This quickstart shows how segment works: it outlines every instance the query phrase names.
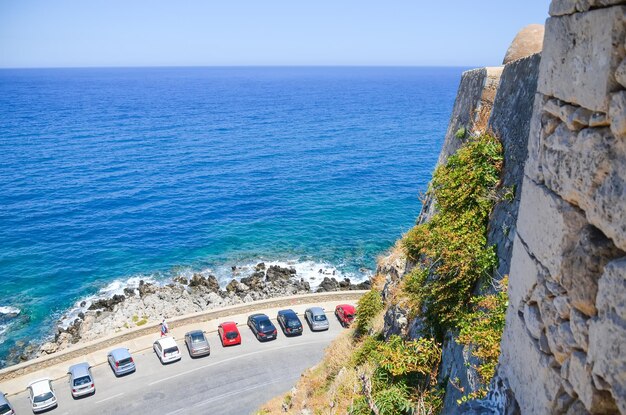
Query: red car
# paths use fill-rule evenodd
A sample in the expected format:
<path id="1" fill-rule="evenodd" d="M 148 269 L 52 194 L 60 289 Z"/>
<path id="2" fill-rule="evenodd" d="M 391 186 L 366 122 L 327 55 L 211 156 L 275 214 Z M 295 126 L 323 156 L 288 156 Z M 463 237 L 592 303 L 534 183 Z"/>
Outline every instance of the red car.
<path id="1" fill-rule="evenodd" d="M 335 314 L 339 321 L 343 327 L 349 327 L 353 321 L 355 316 L 355 307 L 351 305 L 347 304 L 336 305 Z"/>
<path id="2" fill-rule="evenodd" d="M 223 322 L 218 327 L 218 333 L 223 347 L 224 346 L 228 346 L 241 344 L 241 336 L 239 331 L 235 322 Z"/>

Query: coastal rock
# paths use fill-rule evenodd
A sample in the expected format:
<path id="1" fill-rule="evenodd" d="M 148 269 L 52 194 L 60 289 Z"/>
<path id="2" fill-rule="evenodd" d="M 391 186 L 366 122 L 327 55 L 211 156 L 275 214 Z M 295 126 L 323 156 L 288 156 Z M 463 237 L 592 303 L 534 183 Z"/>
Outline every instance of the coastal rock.
<path id="1" fill-rule="evenodd" d="M 324 277 L 323 281 L 320 284 L 316 292 L 318 292 L 335 291 L 339 289 L 339 284 L 335 278 Z"/>
<path id="2" fill-rule="evenodd" d="M 189 287 L 201 287 L 205 288 L 209 291 L 216 292 L 220 290 L 219 282 L 218 282 L 216 277 L 212 275 L 205 277 L 199 274 L 194 274 L 189 282 Z"/>
<path id="3" fill-rule="evenodd" d="M 279 279 L 288 279 L 292 277 L 292 276 L 296 274 L 296 270 L 293 268 L 287 268 L 281 267 L 277 265 L 271 265 L 266 272 L 266 277 L 267 281 L 275 281 Z"/>
<path id="4" fill-rule="evenodd" d="M 95 301 L 90 305 L 89 310 L 95 310 L 99 309 L 107 311 L 112 311 L 115 306 L 116 305 L 124 301 L 126 297 L 123 295 L 119 295 L 117 294 L 110 298 L 99 299 Z"/>
<path id="5" fill-rule="evenodd" d="M 148 294 L 156 292 L 157 288 L 154 284 L 149 283 L 145 283 L 144 280 L 140 280 L 138 288 L 138 291 L 141 298 L 142 298 Z"/>

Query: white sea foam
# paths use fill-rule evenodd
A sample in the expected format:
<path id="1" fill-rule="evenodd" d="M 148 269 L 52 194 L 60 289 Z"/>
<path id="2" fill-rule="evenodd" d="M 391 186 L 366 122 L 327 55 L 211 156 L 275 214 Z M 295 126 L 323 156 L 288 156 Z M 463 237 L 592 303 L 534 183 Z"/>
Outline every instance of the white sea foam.
<path id="1" fill-rule="evenodd" d="M 162 286 L 171 282 L 176 277 L 182 277 L 189 280 L 196 273 L 204 276 L 215 275 L 223 289 L 233 278 L 239 279 L 252 275 L 255 271 L 256 265 L 261 262 L 265 263 L 266 269 L 273 265 L 296 269 L 296 278 L 301 278 L 310 284 L 312 290 L 316 289 L 326 276 L 340 281 L 349 277 L 352 283 L 358 283 L 366 280 L 372 275 L 372 271 L 363 269 L 357 272 L 347 272 L 341 270 L 341 265 L 336 266 L 326 262 L 318 262 L 311 260 L 299 260 L 295 259 L 279 260 L 265 260 L 261 257 L 247 261 L 237 264 L 234 271 L 231 265 L 223 265 L 201 269 L 196 269 L 189 267 L 180 267 L 168 275 L 161 274 L 132 276 L 126 279 L 117 279 L 102 288 L 95 294 L 77 301 L 74 306 L 60 319 L 59 327 L 66 328 L 78 318 L 79 314 L 86 311 L 95 300 L 106 298 L 110 298 L 116 295 L 124 294 L 124 288 L 138 288 L 141 280 L 145 282 Z"/>
<path id="2" fill-rule="evenodd" d="M 11 306 L 0 306 L 0 345 L 5 341 L 4 333 L 6 333 L 14 322 L 15 322 L 14 318 L 18 316 L 22 312 L 19 308 Z"/>
<path id="3" fill-rule="evenodd" d="M 59 327 L 66 329 L 72 323 L 73 323 L 80 313 L 84 313 L 91 305 L 95 301 L 99 299 L 111 298 L 115 295 L 123 295 L 125 288 L 138 288 L 141 280 L 142 280 L 146 283 L 158 284 L 158 281 L 152 276 L 134 276 L 124 280 L 120 279 L 117 279 L 102 288 L 95 294 L 77 301 L 74 305 L 68 312 L 64 314 L 59 323 Z"/>
<path id="4" fill-rule="evenodd" d="M 0 315 L 13 315 L 18 316 L 21 312 L 20 308 L 9 306 L 0 306 Z"/>

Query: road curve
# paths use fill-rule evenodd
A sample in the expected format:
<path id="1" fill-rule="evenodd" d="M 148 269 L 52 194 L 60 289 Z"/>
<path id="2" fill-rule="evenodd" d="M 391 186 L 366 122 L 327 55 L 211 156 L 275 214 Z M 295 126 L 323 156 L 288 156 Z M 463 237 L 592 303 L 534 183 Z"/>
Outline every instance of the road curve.
<path id="1" fill-rule="evenodd" d="M 195 359 L 190 358 L 182 338 L 177 339 L 184 356 L 181 361 L 163 366 L 151 349 L 133 355 L 138 369 L 135 373 L 119 378 L 115 377 L 108 365 L 98 365 L 92 369 L 96 385 L 96 395 L 76 400 L 71 398 L 67 377 L 53 382 L 60 405 L 49 414 L 164 414 L 169 415 L 190 413 L 224 415 L 250 414 L 268 400 L 287 391 L 295 384 L 301 373 L 321 360 L 325 348 L 343 330 L 331 311 L 327 310 L 331 328 L 324 332 L 311 332 L 298 311 L 304 325 L 304 333 L 297 337 L 285 337 L 280 330 L 276 340 L 262 343 L 257 340 L 246 326 L 240 326 L 242 345 L 223 348 L 216 333 L 208 333 L 212 355 Z M 22 392 L 10 398 L 18 415 L 32 413 L 26 392 Z"/>

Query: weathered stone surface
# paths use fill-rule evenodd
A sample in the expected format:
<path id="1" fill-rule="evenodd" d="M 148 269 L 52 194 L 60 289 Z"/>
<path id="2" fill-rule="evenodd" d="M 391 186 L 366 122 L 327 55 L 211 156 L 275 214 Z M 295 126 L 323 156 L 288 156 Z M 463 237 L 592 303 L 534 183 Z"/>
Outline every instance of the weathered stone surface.
<path id="1" fill-rule="evenodd" d="M 626 59 L 624 59 L 620 64 L 617 69 L 615 73 L 615 77 L 617 82 L 619 82 L 622 86 L 626 88 Z"/>
<path id="2" fill-rule="evenodd" d="M 619 6 L 547 19 L 545 28 L 546 32 L 542 55 L 538 88 L 538 92 L 596 111 L 608 112 L 608 97 L 610 92 L 618 90 L 618 84 L 614 77 L 615 70 L 625 56 L 624 41 L 626 30 L 624 23 L 625 7 Z M 560 5 L 569 6 L 573 3 L 577 4 L 582 2 L 564 1 L 553 2 L 554 6 Z"/>
<path id="3" fill-rule="evenodd" d="M 608 239 L 595 227 L 588 225 L 581 230 L 573 247 L 563 255 L 559 277 L 560 283 L 567 289 L 570 303 L 575 308 L 590 316 L 596 315 L 596 298 L 598 281 L 607 262 L 620 255 L 620 251 L 614 247 L 613 243 Z"/>
<path id="4" fill-rule="evenodd" d="M 612 262 L 605 267 L 604 274 L 600 279 L 597 300 L 598 316 L 590 321 L 588 359 L 593 365 L 594 380 L 597 377 L 596 385 L 602 383 L 605 388 L 609 385 L 612 396 L 616 399 L 617 404 L 621 413 L 626 413 L 626 360 L 623 356 L 626 356 L 626 257 Z"/>
<path id="5" fill-rule="evenodd" d="M 547 272 L 534 258 L 530 256 L 526 249 L 523 241 L 516 235 L 512 255 L 511 272 L 509 278 L 509 284 L 508 291 L 510 304 L 518 305 L 523 302 L 525 298 L 531 294 L 539 279 L 544 279 Z"/>
<path id="6" fill-rule="evenodd" d="M 528 147 L 528 137 L 533 110 L 540 57 L 539 53 L 520 59 L 506 65 L 500 77 L 500 81 L 489 120 L 488 129 L 500 138 L 503 147 L 504 163 L 501 179 L 501 187 L 514 190 L 514 196 L 512 200 L 502 201 L 496 204 L 491 214 L 490 225 L 488 232 L 488 244 L 495 246 L 496 252 L 499 259 L 497 268 L 493 274 L 495 280 L 499 280 L 502 276 L 509 274 L 511 254 L 514 242 L 525 161 L 527 157 Z"/>
<path id="7" fill-rule="evenodd" d="M 549 347 L 558 363 L 561 364 L 571 355 L 572 351 L 576 344 L 568 322 L 563 322 L 559 324 L 547 326 L 546 331 L 546 335 Z"/>
<path id="8" fill-rule="evenodd" d="M 621 249 L 626 250 L 626 192 L 626 140 L 617 140 L 608 128 L 587 128 L 575 134 L 562 125 L 557 128 L 553 134 L 545 139 L 541 162 L 543 178 L 546 185 L 564 199 L 584 210 L 588 221 L 597 227 Z"/>
<path id="9" fill-rule="evenodd" d="M 571 309 L 568 298 L 564 295 L 559 295 L 553 299 L 553 304 L 560 318 L 566 320 L 570 319 L 570 313 Z"/>
<path id="10" fill-rule="evenodd" d="M 604 391 L 599 391 L 593 384 L 591 373 L 591 367 L 587 364 L 585 352 L 573 352 L 569 360 L 570 362 L 569 367 L 568 380 L 586 409 L 592 413 L 601 414 L 614 413 L 617 409 L 614 401 L 610 394 Z"/>
<path id="11" fill-rule="evenodd" d="M 570 327 L 575 341 L 578 347 L 586 352 L 588 349 L 589 338 L 588 327 L 588 317 L 582 313 L 575 309 L 572 309 L 570 316 Z"/>
<path id="12" fill-rule="evenodd" d="M 550 125 L 558 126 L 557 118 L 549 116 L 542 110 L 548 99 L 545 95 L 536 92 L 533 107 L 533 112 L 530 123 L 530 128 L 528 138 L 528 156 L 525 165 L 524 173 L 527 177 L 539 184 L 543 183 L 543 178 L 541 162 L 541 155 L 543 147 L 543 139 L 544 129 L 550 128 Z"/>
<path id="13" fill-rule="evenodd" d="M 564 253 L 570 251 L 578 239 L 578 234 L 587 224 L 586 220 L 582 213 L 549 191 L 546 187 L 538 185 L 530 180 L 525 180 L 522 189 L 522 198 L 520 206 L 518 221 L 518 233 L 534 256 L 549 270 L 549 274 L 554 277 L 560 275 L 562 263 L 561 259 Z"/>
<path id="14" fill-rule="evenodd" d="M 626 139 L 626 91 L 621 91 L 611 95 L 611 99 L 609 107 L 609 115 L 611 123 L 611 132 L 617 137 L 621 139 Z"/>
<path id="15" fill-rule="evenodd" d="M 549 12 L 550 16 L 559 16 L 566 15 L 589 10 L 591 6 L 591 0 L 554 0 L 550 3 Z"/>
<path id="16" fill-rule="evenodd" d="M 544 327 L 539 310 L 536 304 L 531 304 L 533 305 L 526 304 L 524 308 L 524 321 L 529 332 L 535 339 L 540 339 Z"/>
<path id="17" fill-rule="evenodd" d="M 589 120 L 589 126 L 592 127 L 605 127 L 610 126 L 610 121 L 608 117 L 605 113 L 599 112 L 595 112 L 597 113 L 593 113 Z"/>
<path id="18" fill-rule="evenodd" d="M 503 335 L 501 346 L 500 367 L 499 374 L 507 381 L 517 400 L 521 414 L 550 414 L 557 398 L 562 392 L 560 377 L 550 366 L 550 358 L 536 347 L 534 342 L 528 334 L 522 321 L 513 306 L 508 308 L 506 319 L 506 329 Z"/>
<path id="19" fill-rule="evenodd" d="M 508 49 L 503 60 L 503 65 L 505 65 L 519 59 L 524 58 L 533 54 L 541 52 L 543 44 L 544 30 L 544 26 L 539 24 L 531 24 L 519 30 Z"/>

